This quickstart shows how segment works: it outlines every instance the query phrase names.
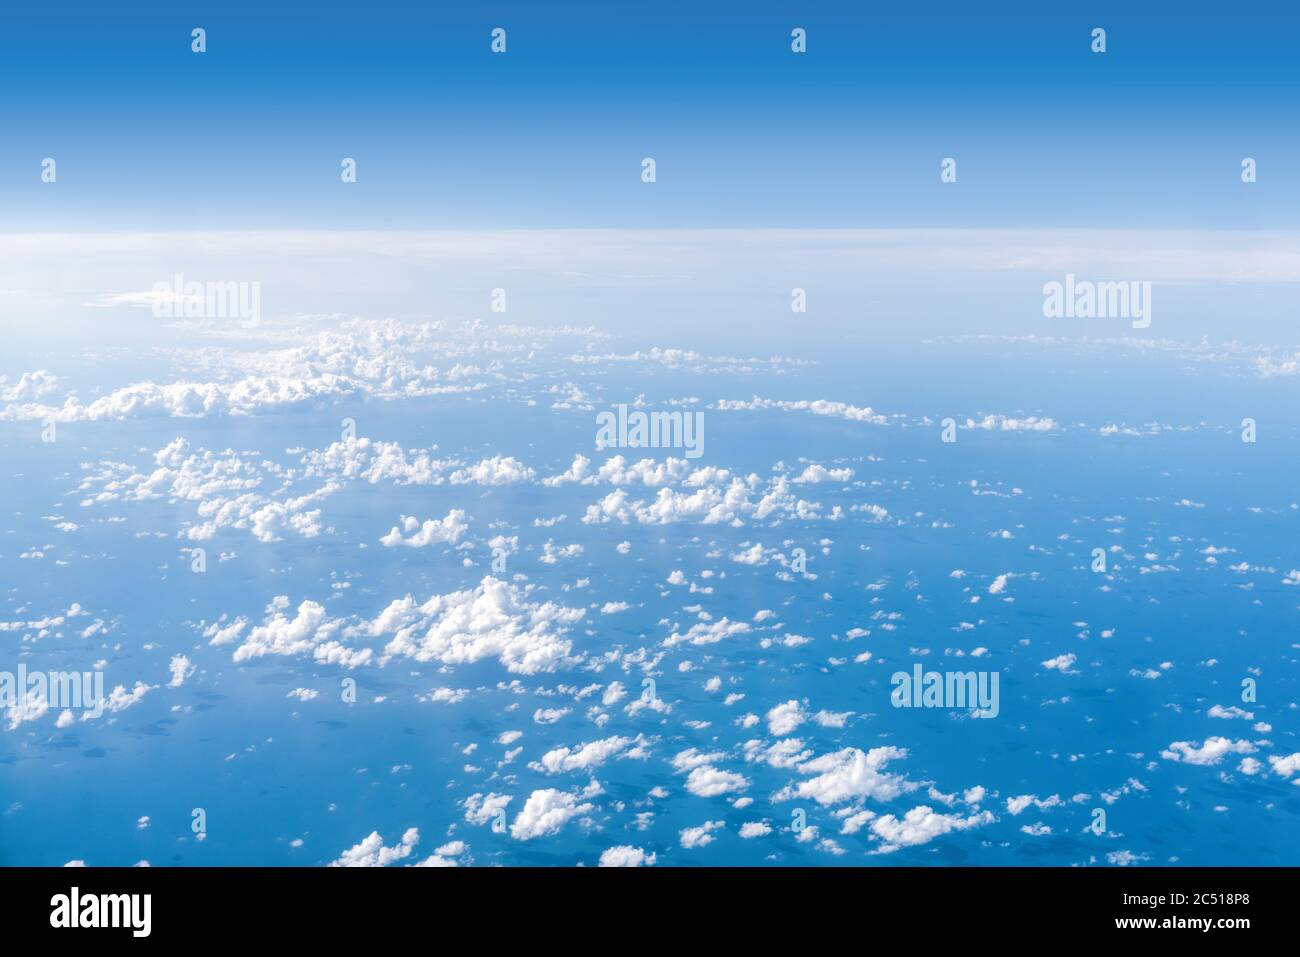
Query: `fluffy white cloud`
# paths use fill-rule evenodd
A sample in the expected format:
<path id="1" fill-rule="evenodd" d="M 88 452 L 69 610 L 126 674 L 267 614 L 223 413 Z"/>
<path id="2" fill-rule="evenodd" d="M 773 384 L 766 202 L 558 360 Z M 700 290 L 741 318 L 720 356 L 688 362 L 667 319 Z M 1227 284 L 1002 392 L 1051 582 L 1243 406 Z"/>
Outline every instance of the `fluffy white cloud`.
<path id="1" fill-rule="evenodd" d="M 17 696 L 16 700 L 12 699 L 5 712 L 8 723 L 8 730 L 12 731 L 18 728 L 23 723 L 36 720 L 44 716 L 49 710 L 48 700 L 44 694 L 31 690 L 25 690 L 21 696 Z"/>
<path id="2" fill-rule="evenodd" d="M 890 746 L 881 746 L 865 752 L 852 747 L 829 753 L 797 765 L 799 773 L 812 776 L 807 780 L 800 781 L 784 789 L 775 796 L 778 801 L 804 797 L 825 805 L 863 798 L 871 798 L 884 803 L 918 787 L 903 776 L 883 771 L 889 762 L 907 757 L 906 750 Z"/>
<path id="3" fill-rule="evenodd" d="M 187 678 L 194 674 L 196 669 L 188 657 L 181 655 L 175 655 L 170 660 L 169 669 L 171 677 L 167 687 L 174 688 L 181 687 Z"/>
<path id="4" fill-rule="evenodd" d="M 377 617 L 359 627 L 361 632 L 372 637 L 393 636 L 384 650 L 385 658 L 408 657 L 421 662 L 437 661 L 446 664 L 467 664 L 495 656 L 508 671 L 524 674 L 550 671 L 570 656 L 572 642 L 565 636 L 569 627 L 582 619 L 586 609 L 567 608 L 551 602 L 538 603 L 527 600 L 533 586 L 522 587 L 486 576 L 476 588 L 435 596 L 420 604 L 410 596 L 392 602 Z"/>
<path id="5" fill-rule="evenodd" d="M 956 814 L 935 813 L 929 806 L 922 805 L 913 808 L 900 819 L 891 814 L 884 815 L 871 823 L 872 836 L 882 842 L 878 850 L 882 853 L 891 853 L 901 848 L 924 844 L 946 833 L 979 827 L 995 821 L 994 815 L 987 811 L 976 813 L 966 817 Z"/>
<path id="6" fill-rule="evenodd" d="M 112 390 L 84 405 L 76 394 L 68 394 L 61 405 L 47 405 L 36 400 L 52 391 L 52 379 L 42 372 L 26 375 L 17 385 L 1 392 L 0 420 L 98 421 L 146 416 L 193 418 L 218 415 L 247 416 L 283 407 L 357 394 L 384 399 L 470 392 L 486 387 L 487 376 L 479 369 L 458 364 L 442 374 L 420 359 L 430 352 L 447 351 L 448 329 L 441 324 L 406 325 L 390 320 L 356 320 L 310 335 L 306 342 L 285 349 L 208 348 L 177 356 L 199 362 L 213 371 L 210 380 L 179 378 L 169 382 L 139 381 Z"/>
<path id="7" fill-rule="evenodd" d="M 1286 756 L 1269 756 L 1268 761 L 1274 773 L 1283 777 L 1289 777 L 1300 770 L 1300 751 Z"/>
<path id="8" fill-rule="evenodd" d="M 137 680 L 129 692 L 124 685 L 116 685 L 105 700 L 104 710 L 111 713 L 117 713 L 139 704 L 149 692 L 157 688 L 157 685 L 150 685 Z M 92 720 L 96 717 L 92 711 L 85 711 L 80 719 L 84 722 Z"/>
<path id="9" fill-rule="evenodd" d="M 1218 764 L 1227 754 L 1246 754 L 1253 753 L 1258 750 L 1251 742 L 1243 740 L 1234 741 L 1226 737 L 1211 736 L 1199 747 L 1192 742 L 1180 741 L 1171 743 L 1167 749 L 1161 751 L 1161 756 L 1167 760 L 1194 765 L 1208 766 Z"/>
<path id="10" fill-rule="evenodd" d="M 552 788 L 534 790 L 511 826 L 511 836 L 519 840 L 528 840 L 557 833 L 573 818 L 590 811 L 594 806 L 590 803 L 582 802 L 579 795 Z"/>
<path id="11" fill-rule="evenodd" d="M 745 520 L 770 521 L 779 519 L 818 520 L 840 520 L 843 516 L 842 509 L 837 506 L 825 514 L 820 505 L 798 497 L 793 493 L 789 479 L 780 475 L 761 488 L 757 475 L 747 479 L 733 478 L 728 485 L 708 484 L 689 492 L 660 487 L 653 501 L 631 498 L 626 488 L 618 488 L 587 509 L 582 521 L 586 524 L 601 524 L 610 522 L 662 525 L 692 521 L 704 524 L 744 524 Z"/>
<path id="12" fill-rule="evenodd" d="M 736 791 L 744 790 L 750 783 L 743 775 L 718 769 L 710 765 L 704 765 L 691 770 L 686 782 L 686 788 L 690 793 L 700 797 L 712 797 Z"/>
<path id="13" fill-rule="evenodd" d="M 699 826 L 682 829 L 679 834 L 680 843 L 683 848 L 692 849 L 706 846 L 712 843 L 715 839 L 711 832 L 724 827 L 724 821 L 707 821 Z"/>
<path id="14" fill-rule="evenodd" d="M 478 825 L 489 824 L 503 814 L 514 796 L 489 793 L 485 795 L 476 792 L 468 797 L 463 803 L 465 809 L 465 820 L 470 823 Z"/>
<path id="15" fill-rule="evenodd" d="M 387 866 L 408 857 L 419 842 L 419 830 L 413 826 L 404 832 L 399 843 L 389 847 L 384 846 L 383 839 L 377 830 L 373 832 L 353 847 L 343 852 L 341 856 L 329 865 L 333 867 L 380 867 Z"/>
<path id="16" fill-rule="evenodd" d="M 1008 798 L 1006 804 L 1008 812 L 1013 816 L 1017 816 L 1029 807 L 1033 806 L 1040 810 L 1048 810 L 1062 805 L 1063 803 L 1059 796 L 1054 794 L 1047 798 L 1041 799 L 1032 794 L 1028 794 Z"/>
<path id="17" fill-rule="evenodd" d="M 1077 658 L 1073 653 L 1065 653 L 1042 662 L 1042 666 L 1050 670 L 1056 670 L 1064 674 L 1076 674 L 1077 672 L 1072 670 Z"/>
<path id="18" fill-rule="evenodd" d="M 812 484 L 826 482 L 845 482 L 852 478 L 854 470 L 848 467 L 829 469 L 819 464 L 809 464 L 801 474 L 792 480 L 796 484 Z"/>
<path id="19" fill-rule="evenodd" d="M 573 747 L 561 747 L 546 752 L 537 763 L 538 767 L 549 774 L 554 774 L 595 768 L 625 751 L 631 745 L 635 743 L 639 746 L 644 740 L 640 735 L 635 739 L 626 737 L 615 736 L 590 742 Z"/>
<path id="20" fill-rule="evenodd" d="M 719 410 L 750 411 L 774 409 L 788 411 L 801 411 L 813 414 L 881 425 L 889 424 L 890 418 L 873 410 L 869 407 L 860 407 L 842 402 L 821 399 L 791 401 L 764 399 L 756 396 L 750 400 L 720 400 L 716 406 Z"/>
<path id="21" fill-rule="evenodd" d="M 284 613 L 290 604 L 287 596 L 277 596 L 268 607 L 263 623 L 252 628 L 233 654 L 233 661 L 242 662 L 268 656 L 300 656 L 309 655 L 319 662 L 354 668 L 369 663 L 373 653 L 371 648 L 357 649 L 346 647 L 337 638 L 345 624 L 342 620 L 329 618 L 323 606 L 311 600 L 302 601 L 292 619 Z"/>
<path id="22" fill-rule="evenodd" d="M 535 472 L 512 457 L 496 456 L 482 460 L 476 464 L 454 471 L 450 477 L 451 484 L 472 484 L 495 486 L 514 484 L 528 481 L 535 477 Z"/>
<path id="23" fill-rule="evenodd" d="M 465 511 L 452 508 L 444 519 L 430 519 L 420 523 L 418 519 L 412 516 L 401 516 L 402 528 L 395 526 L 379 541 L 386 547 L 402 546 L 416 548 L 424 547 L 434 544 L 455 544 L 469 528 L 465 520 Z"/>
<path id="24" fill-rule="evenodd" d="M 630 867 L 653 866 L 657 858 L 653 852 L 648 854 L 641 848 L 628 845 L 618 845 L 607 849 L 602 852 L 599 861 L 599 867 Z"/>
<path id="25" fill-rule="evenodd" d="M 684 634 L 676 631 L 662 642 L 669 647 L 682 643 L 688 643 L 696 645 L 714 644 L 726 638 L 750 633 L 752 629 L 749 624 L 742 622 L 734 622 L 724 617 L 712 622 L 697 622 Z"/>
<path id="26" fill-rule="evenodd" d="M 966 419 L 964 428 L 969 429 L 1013 431 L 1047 432 L 1056 430 L 1061 427 L 1051 418 L 1041 418 L 1034 416 L 1023 418 L 1017 418 L 1000 415 L 987 415 L 979 420 Z"/>
<path id="27" fill-rule="evenodd" d="M 808 715 L 799 701 L 794 698 L 770 709 L 766 715 L 769 731 L 773 736 L 781 737 L 791 734 L 796 728 L 808 719 Z"/>

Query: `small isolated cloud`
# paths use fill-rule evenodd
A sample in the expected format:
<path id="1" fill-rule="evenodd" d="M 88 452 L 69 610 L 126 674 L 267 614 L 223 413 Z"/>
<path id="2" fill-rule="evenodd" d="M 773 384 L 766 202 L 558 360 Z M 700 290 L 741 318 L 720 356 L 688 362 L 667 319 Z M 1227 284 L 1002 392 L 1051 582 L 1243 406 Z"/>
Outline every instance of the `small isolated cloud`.
<path id="1" fill-rule="evenodd" d="M 1203 766 L 1218 765 L 1228 754 L 1249 754 L 1259 750 L 1251 742 L 1243 740 L 1234 741 L 1226 737 L 1214 736 L 1206 739 L 1202 745 L 1198 746 L 1192 742 L 1182 741 L 1173 742 L 1161 754 L 1163 759 L 1187 764 Z"/>
<path id="2" fill-rule="evenodd" d="M 384 867 L 408 858 L 419 841 L 419 828 L 412 827 L 405 831 L 397 844 L 386 847 L 378 831 L 374 831 L 360 842 L 346 851 L 329 866 L 336 867 Z"/>
<path id="3" fill-rule="evenodd" d="M 430 519 L 420 523 L 418 519 L 412 516 L 401 516 L 401 528 L 395 526 L 380 539 L 381 544 L 389 548 L 402 546 L 414 548 L 419 548 L 437 544 L 455 544 L 468 529 L 464 510 L 452 509 L 444 519 Z"/>
<path id="4" fill-rule="evenodd" d="M 602 852 L 599 861 L 599 867 L 630 867 L 653 866 L 656 862 L 656 855 L 652 853 L 647 854 L 644 849 L 627 845 L 618 845 L 607 849 Z"/>

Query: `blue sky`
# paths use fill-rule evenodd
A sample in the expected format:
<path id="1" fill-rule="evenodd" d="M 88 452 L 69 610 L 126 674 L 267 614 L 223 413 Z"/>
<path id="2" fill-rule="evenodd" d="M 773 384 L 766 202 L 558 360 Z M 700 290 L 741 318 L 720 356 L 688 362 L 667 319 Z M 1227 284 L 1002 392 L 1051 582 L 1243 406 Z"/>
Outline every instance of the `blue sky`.
<path id="1" fill-rule="evenodd" d="M 1056 226 L 1263 228 L 1293 227 L 1300 153 L 1294 106 L 1300 86 L 1293 60 L 1300 14 L 1283 4 L 1266 4 L 1239 18 L 1208 4 L 1004 4 L 988 8 L 881 11 L 841 4 L 668 4 L 578 4 L 544 12 L 532 4 L 495 4 L 471 11 L 400 4 L 319 4 L 306 16 L 252 4 L 142 4 L 110 16 L 89 3 L 55 23 L 28 12 L 11 13 L 0 41 L 0 78 L 7 91 L 0 198 L 10 230 L 94 229 L 253 228 Z M 58 189 L 43 188 L 37 173 L 45 155 L 59 160 Z M 959 159 L 959 183 L 942 189 L 937 164 L 946 155 Z M 1259 160 L 1260 182 L 1243 190 L 1238 167 L 1244 155 Z M 359 160 L 359 183 L 345 190 L 337 174 L 344 155 Z M 809 30 L 809 53 L 796 57 L 788 48 L 793 25 Z M 651 188 L 638 180 L 642 156 L 656 157 L 660 179 Z M 489 30 L 508 29 L 508 53 L 489 53 Z M 208 29 L 208 53 L 190 53 L 189 30 Z M 1090 31 L 1108 29 L 1108 52 L 1090 53 Z"/>

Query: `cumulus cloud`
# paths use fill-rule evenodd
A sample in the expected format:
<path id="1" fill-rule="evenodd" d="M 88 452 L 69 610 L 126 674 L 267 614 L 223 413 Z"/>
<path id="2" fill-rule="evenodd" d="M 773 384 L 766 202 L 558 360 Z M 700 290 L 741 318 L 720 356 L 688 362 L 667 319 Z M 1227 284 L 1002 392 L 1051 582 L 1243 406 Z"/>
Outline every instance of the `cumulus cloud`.
<path id="1" fill-rule="evenodd" d="M 796 767 L 800 774 L 812 776 L 783 789 L 774 797 L 778 800 L 805 798 L 827 805 L 865 798 L 886 802 L 918 787 L 903 776 L 885 771 L 887 763 L 905 758 L 908 751 L 892 746 L 881 746 L 865 752 L 852 747 L 829 753 L 800 764 Z"/>
<path id="2" fill-rule="evenodd" d="M 489 486 L 497 486 L 515 484 L 528 481 L 535 477 L 535 472 L 512 457 L 506 456 L 496 456 L 482 460 L 476 464 L 454 471 L 450 477 L 451 484 L 473 484 Z"/>
<path id="3" fill-rule="evenodd" d="M 1063 805 L 1062 801 L 1058 795 L 1052 795 L 1045 799 L 1039 799 L 1036 795 L 1029 794 L 1008 798 L 1006 804 L 1008 812 L 1013 816 L 1017 816 L 1029 807 L 1033 806 L 1040 810 L 1047 810 Z"/>
<path id="4" fill-rule="evenodd" d="M 410 596 L 391 602 L 377 617 L 359 626 L 359 631 L 371 637 L 393 636 L 383 651 L 385 658 L 408 657 L 417 661 L 450 664 L 469 664 L 493 656 L 509 671 L 524 674 L 551 671 L 571 655 L 572 643 L 566 636 L 568 629 L 584 617 L 585 609 L 564 607 L 552 602 L 530 602 L 531 586 L 522 587 L 488 576 L 474 588 L 431 597 L 421 604 Z"/>
<path id="5" fill-rule="evenodd" d="M 766 715 L 768 723 L 769 733 L 779 738 L 790 734 L 801 724 L 808 720 L 808 715 L 803 706 L 798 700 L 792 699 L 770 709 Z"/>
<path id="6" fill-rule="evenodd" d="M 484 794 L 477 792 L 465 799 L 463 803 L 465 810 L 465 820 L 469 823 L 477 825 L 483 825 L 491 823 L 506 811 L 514 796 L 492 793 Z"/>
<path id="7" fill-rule="evenodd" d="M 0 420 L 100 421 L 150 416 L 196 418 L 220 415 L 250 416 L 271 410 L 352 395 L 391 399 L 477 391 L 488 384 L 481 370 L 459 365 L 441 373 L 419 359 L 421 354 L 446 348 L 447 330 L 440 324 L 405 325 L 391 320 L 353 320 L 309 336 L 306 342 L 285 349 L 209 348 L 193 355 L 213 370 L 211 379 L 180 377 L 163 383 L 147 379 L 113 389 L 85 404 L 74 394 L 68 394 L 59 406 L 38 401 L 54 390 L 54 380 L 43 372 L 27 374 L 15 386 L 0 390 Z"/>
<path id="8" fill-rule="evenodd" d="M 602 852 L 599 861 L 599 867 L 629 867 L 652 866 L 656 863 L 657 856 L 653 853 L 647 854 L 644 849 L 627 845 L 618 845 L 607 849 Z"/>
<path id="9" fill-rule="evenodd" d="M 682 847 L 688 849 L 704 847 L 716 840 L 712 832 L 724 827 L 724 821 L 707 821 L 701 825 L 682 829 L 679 833 L 679 840 Z"/>
<path id="10" fill-rule="evenodd" d="M 843 402 L 820 399 L 791 401 L 766 399 L 755 396 L 750 400 L 720 400 L 715 407 L 720 410 L 743 411 L 769 410 L 800 411 L 812 414 L 880 425 L 890 424 L 891 419 L 868 407 L 855 406 Z"/>
<path id="11" fill-rule="evenodd" d="M 373 832 L 353 847 L 343 852 L 341 856 L 329 865 L 333 867 L 385 867 L 409 857 L 419 840 L 419 828 L 412 827 L 405 831 L 397 844 L 389 847 L 384 846 L 383 839 L 377 830 Z"/>
<path id="12" fill-rule="evenodd" d="M 573 818 L 591 811 L 594 805 L 582 801 L 579 795 L 552 788 L 534 790 L 511 826 L 511 836 L 518 840 L 529 840 L 557 833 Z"/>
<path id="13" fill-rule="evenodd" d="M 1002 415 L 986 415 L 978 420 L 967 418 L 965 422 L 964 428 L 992 431 L 1014 431 L 1045 432 L 1054 431 L 1060 428 L 1057 422 L 1050 418 L 1041 418 L 1034 416 L 1023 418 L 1010 417 Z"/>
<path id="14" fill-rule="evenodd" d="M 625 752 L 631 745 L 636 744 L 640 748 L 644 741 L 642 735 L 635 738 L 615 736 L 571 747 L 560 747 L 546 752 L 537 763 L 538 768 L 550 774 L 592 769 Z"/>
<path id="15" fill-rule="evenodd" d="M 685 787 L 690 793 L 700 797 L 713 797 L 736 791 L 744 790 L 750 784 L 743 775 L 718 769 L 710 765 L 703 765 L 692 770 L 688 776 Z"/>
<path id="16" fill-rule="evenodd" d="M 749 624 L 742 622 L 734 622 L 724 617 L 712 622 L 697 622 L 684 633 L 676 632 L 664 640 L 664 645 L 669 647 L 682 643 L 698 645 L 714 644 L 726 638 L 750 633 L 752 630 Z"/>
<path id="17" fill-rule="evenodd" d="M 1286 756 L 1269 756 L 1268 760 L 1273 772 L 1281 777 L 1288 778 L 1293 774 L 1300 771 L 1300 751 Z M 1299 778 L 1296 783 L 1300 783 Z"/>
<path id="18" fill-rule="evenodd" d="M 187 678 L 195 673 L 195 667 L 191 662 L 189 658 L 183 655 L 175 655 L 170 660 L 169 669 L 171 677 L 167 687 L 174 688 L 181 687 Z"/>
<path id="19" fill-rule="evenodd" d="M 1042 662 L 1042 666 L 1050 670 L 1056 670 L 1064 674 L 1078 674 L 1073 670 L 1073 666 L 1077 660 L 1077 656 L 1072 653 L 1065 653 Z"/>
<path id="20" fill-rule="evenodd" d="M 356 649 L 345 646 L 337 638 L 346 623 L 342 620 L 330 618 L 321 604 L 310 600 L 302 601 L 291 618 L 284 612 L 289 606 L 288 596 L 277 596 L 268 607 L 264 621 L 251 629 L 232 655 L 234 662 L 244 662 L 268 656 L 310 656 L 322 664 L 336 664 L 346 668 L 355 668 L 370 662 L 373 653 L 370 648 Z"/>
<path id="21" fill-rule="evenodd" d="M 911 809 L 900 819 L 889 813 L 876 819 L 870 825 L 873 838 L 881 841 L 879 853 L 891 853 L 902 848 L 925 844 L 944 834 L 976 828 L 993 822 L 995 818 L 991 812 L 985 811 L 963 817 L 959 814 L 936 813 L 929 806 L 921 805 Z"/>
<path id="22" fill-rule="evenodd" d="M 1192 742 L 1178 741 L 1171 743 L 1167 749 L 1161 751 L 1162 759 L 1194 765 L 1207 766 L 1217 765 L 1228 754 L 1249 754 L 1259 750 L 1251 742 L 1243 740 L 1234 741 L 1225 737 L 1213 736 L 1208 738 L 1199 746 Z"/>
<path id="23" fill-rule="evenodd" d="M 845 482 L 852 478 L 854 470 L 850 468 L 839 468 L 829 469 L 819 464 L 809 464 L 801 474 L 792 480 L 796 484 L 812 484 L 826 482 Z"/>
<path id="24" fill-rule="evenodd" d="M 452 508 L 444 519 L 428 519 L 421 524 L 417 518 L 405 515 L 401 517 L 401 528 L 395 526 L 379 541 L 386 547 L 402 546 L 416 548 L 424 547 L 434 544 L 455 544 L 469 528 L 465 520 L 465 511 Z"/>
<path id="25" fill-rule="evenodd" d="M 756 475 L 746 479 L 734 478 L 727 484 L 706 484 L 690 492 L 661 487 L 653 500 L 633 499 L 626 489 L 618 488 L 587 509 L 582 519 L 583 524 L 601 524 L 613 522 L 658 526 L 684 522 L 696 522 L 707 525 L 721 524 L 740 525 L 749 520 L 759 521 L 792 520 L 841 520 L 844 512 L 838 505 L 826 513 L 819 503 L 809 501 L 795 495 L 789 478 L 778 476 L 763 486 Z"/>

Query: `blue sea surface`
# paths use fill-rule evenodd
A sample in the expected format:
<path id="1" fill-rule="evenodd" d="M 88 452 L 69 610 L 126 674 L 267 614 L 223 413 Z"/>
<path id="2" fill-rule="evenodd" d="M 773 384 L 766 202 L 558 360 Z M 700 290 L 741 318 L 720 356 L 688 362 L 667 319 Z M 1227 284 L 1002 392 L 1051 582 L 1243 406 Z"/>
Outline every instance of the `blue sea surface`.
<path id="1" fill-rule="evenodd" d="M 1266 761 L 1296 751 L 1296 614 L 1300 588 L 1283 581 L 1296 561 L 1296 386 L 1152 355 L 1119 357 L 1033 347 L 933 343 L 886 355 L 847 344 L 774 371 L 698 373 L 631 362 L 568 368 L 564 345 L 536 359 L 537 379 L 468 394 L 403 398 L 345 396 L 245 415 L 61 423 L 55 443 L 42 442 L 37 421 L 0 422 L 3 498 L 11 507 L 0 548 L 4 585 L 6 668 L 105 671 L 107 686 L 155 685 L 136 705 L 59 728 L 53 712 L 0 733 L 0 863 L 327 865 L 374 831 L 386 847 L 419 828 L 412 864 L 446 844 L 461 864 L 595 864 L 609 847 L 633 846 L 662 864 L 1295 864 L 1297 781 Z M 394 600 L 472 591 L 494 578 L 584 615 L 566 629 L 572 661 L 526 674 L 490 654 L 471 662 L 377 659 L 391 635 L 344 639 L 375 657 L 353 669 L 290 653 L 238 661 L 203 630 L 241 616 L 255 628 L 279 595 L 290 619 L 304 600 L 349 623 L 374 619 Z M 197 503 L 174 497 L 96 501 L 103 462 L 148 477 L 158 452 L 180 437 L 190 450 L 236 451 L 272 498 L 306 494 L 324 481 L 304 474 L 306 457 L 339 441 L 347 418 L 360 436 L 464 462 L 509 455 L 536 472 L 533 480 L 505 485 L 408 485 L 350 477 L 320 502 L 320 533 L 259 542 L 247 528 L 222 527 L 204 541 L 189 540 Z M 639 399 L 645 408 L 702 410 L 705 451 L 686 466 L 792 479 L 814 463 L 852 476 L 788 487 L 820 514 L 806 519 L 784 510 L 734 521 L 582 521 L 612 485 L 543 485 L 581 453 L 593 461 L 683 458 L 681 449 L 595 449 L 596 412 Z M 997 673 L 998 715 L 983 719 L 962 708 L 894 708 L 890 676 L 919 664 L 926 670 Z M 471 530 L 458 545 L 386 548 L 378 540 L 405 515 L 440 519 L 454 508 L 466 512 Z M 843 781 L 847 796 L 825 801 L 800 788 L 818 757 L 855 752 L 894 755 Z M 553 788 L 580 809 L 549 832 L 522 839 L 509 831 L 531 795 Z M 792 408 L 719 409 L 758 396 L 779 401 L 830 399 L 900 418 L 886 425 Z M 1052 431 L 958 428 L 955 443 L 941 441 L 943 418 L 978 421 L 988 413 L 1055 419 Z M 620 736 L 614 756 L 556 773 L 542 756 Z M 504 831 L 472 818 L 473 795 L 510 795 Z M 1177 741 L 1200 748 L 1217 736 L 1232 746 L 1219 761 L 1178 759 Z M 722 619 L 746 627 L 709 644 L 673 639 Z M 590 406 L 557 410 L 547 385 L 579 383 Z M 686 784 L 695 765 L 734 777 L 722 793 Z M 518 537 L 504 572 L 492 570 L 491 538 Z M 790 702 L 803 720 L 776 732 L 769 712 Z M 27 625 L 77 604 L 83 612 L 45 630 Z M 182 654 L 195 670 L 169 688 L 169 661 Z M 1167 426 L 1154 435 L 1102 434 L 1104 426 Z M 914 842 L 890 827 L 921 806 Z M 646 693 L 646 678 L 665 710 L 626 708 Z M 1261 439 L 1242 443 L 1240 418 L 1255 415 Z M 581 553 L 544 562 L 547 541 Z M 659 490 L 631 484 L 628 498 L 651 502 Z M 612 681 L 626 687 L 625 699 L 601 705 Z M 206 549 L 206 572 L 191 571 L 193 546 Z M 619 353 L 655 345 L 624 334 Z M 1092 571 L 1096 547 L 1107 550 L 1107 572 Z M 437 688 L 464 691 L 448 702 L 429 699 Z M 761 565 L 735 560 L 760 543 Z M 74 533 L 54 529 L 51 516 L 77 523 Z M 1243 702 L 1243 678 L 1257 685 L 1255 701 Z M 1215 705 L 1251 716 L 1211 717 Z M 874 774 L 897 775 L 893 795 Z M 807 571 L 789 570 L 801 547 Z"/>

